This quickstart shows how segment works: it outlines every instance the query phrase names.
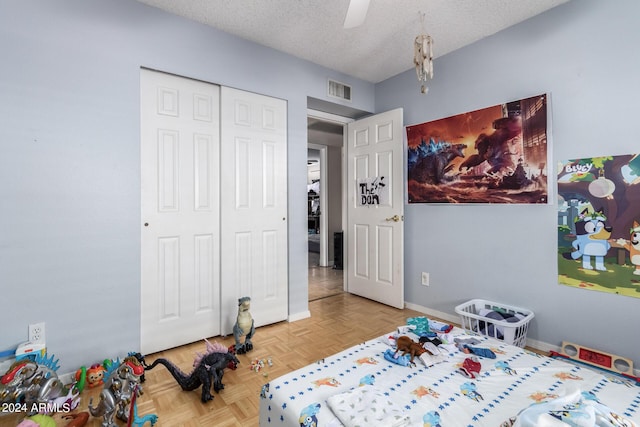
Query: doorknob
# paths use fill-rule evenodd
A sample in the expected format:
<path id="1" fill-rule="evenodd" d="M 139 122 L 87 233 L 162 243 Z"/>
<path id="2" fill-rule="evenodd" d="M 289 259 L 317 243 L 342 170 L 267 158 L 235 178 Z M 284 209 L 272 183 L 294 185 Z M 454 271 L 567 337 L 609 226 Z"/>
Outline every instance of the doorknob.
<path id="1" fill-rule="evenodd" d="M 387 218 L 384 220 L 388 221 L 400 222 L 400 218 L 397 214 L 392 217 Z"/>

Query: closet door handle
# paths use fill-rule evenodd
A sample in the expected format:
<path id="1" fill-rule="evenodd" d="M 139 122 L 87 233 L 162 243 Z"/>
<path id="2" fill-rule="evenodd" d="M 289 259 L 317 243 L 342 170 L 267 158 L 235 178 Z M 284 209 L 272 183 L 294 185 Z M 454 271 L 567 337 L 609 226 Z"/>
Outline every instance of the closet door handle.
<path id="1" fill-rule="evenodd" d="M 385 219 L 385 221 L 389 221 L 398 222 L 400 221 L 400 218 L 397 214 L 393 216 Z"/>

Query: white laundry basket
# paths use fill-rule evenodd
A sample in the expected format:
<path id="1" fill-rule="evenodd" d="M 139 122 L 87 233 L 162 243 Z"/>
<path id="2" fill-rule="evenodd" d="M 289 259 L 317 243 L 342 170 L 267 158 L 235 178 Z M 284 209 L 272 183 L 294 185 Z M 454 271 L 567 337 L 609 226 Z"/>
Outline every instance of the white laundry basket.
<path id="1" fill-rule="evenodd" d="M 475 333 L 489 336 L 519 347 L 525 347 L 529 324 L 534 315 L 531 311 L 526 309 L 480 299 L 475 299 L 454 307 L 457 314 L 459 314 L 461 321 L 461 326 L 467 333 Z M 517 321 L 498 320 L 484 316 L 485 312 L 497 312 L 502 314 L 511 315 Z"/>

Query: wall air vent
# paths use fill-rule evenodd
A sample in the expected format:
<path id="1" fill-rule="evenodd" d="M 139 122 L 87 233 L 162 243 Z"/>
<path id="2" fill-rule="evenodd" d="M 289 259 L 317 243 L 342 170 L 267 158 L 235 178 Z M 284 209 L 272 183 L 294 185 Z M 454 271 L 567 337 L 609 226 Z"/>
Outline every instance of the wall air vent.
<path id="1" fill-rule="evenodd" d="M 328 97 L 338 98 L 342 100 L 351 101 L 352 99 L 352 88 L 349 86 L 330 79 L 328 81 Z"/>

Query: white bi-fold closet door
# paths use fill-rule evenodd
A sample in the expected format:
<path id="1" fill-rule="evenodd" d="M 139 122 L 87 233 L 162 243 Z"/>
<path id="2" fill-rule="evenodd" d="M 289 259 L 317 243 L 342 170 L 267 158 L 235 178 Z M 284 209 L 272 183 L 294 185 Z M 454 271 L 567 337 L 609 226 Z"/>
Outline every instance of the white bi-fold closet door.
<path id="1" fill-rule="evenodd" d="M 231 334 L 237 311 L 238 297 L 251 296 L 251 311 L 257 326 L 285 320 L 288 314 L 286 150 L 287 140 L 286 101 L 150 70 L 142 69 L 141 78 L 141 353 L 148 354 L 214 336 Z"/>

